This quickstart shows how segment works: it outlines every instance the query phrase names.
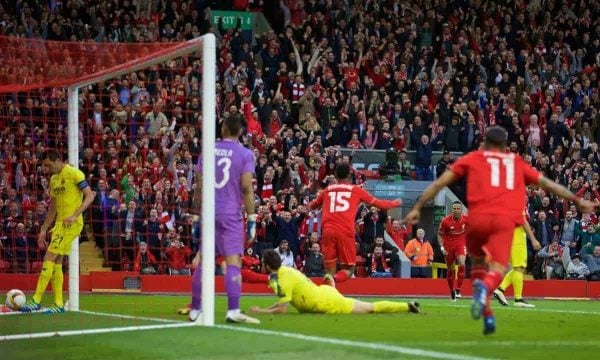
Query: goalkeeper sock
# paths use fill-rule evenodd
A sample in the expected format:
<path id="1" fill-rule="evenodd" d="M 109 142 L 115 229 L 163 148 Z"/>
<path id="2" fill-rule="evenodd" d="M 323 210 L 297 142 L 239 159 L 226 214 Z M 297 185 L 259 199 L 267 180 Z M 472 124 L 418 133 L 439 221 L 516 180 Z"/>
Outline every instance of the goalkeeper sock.
<path id="1" fill-rule="evenodd" d="M 373 302 L 373 313 L 389 313 L 408 312 L 409 308 L 408 304 L 401 302 L 383 301 Z"/>
<path id="2" fill-rule="evenodd" d="M 341 270 L 336 273 L 335 272 L 334 278 L 336 282 L 342 282 L 346 281 L 349 277 L 349 275 L 347 271 L 345 270 Z"/>
<path id="3" fill-rule="evenodd" d="M 523 291 L 524 280 L 524 276 L 522 272 L 516 271 L 512 271 L 512 280 L 514 292 L 514 296 L 516 300 L 522 299 Z"/>
<path id="4" fill-rule="evenodd" d="M 37 304 L 41 303 L 43 295 L 52 277 L 54 269 L 54 262 L 50 261 L 44 261 L 42 265 L 42 269 L 36 286 L 36 290 L 33 299 Z"/>
<path id="5" fill-rule="evenodd" d="M 54 292 L 55 305 L 60 308 L 64 307 L 63 296 L 63 282 L 64 280 L 62 268 L 62 264 L 54 264 L 54 271 L 51 280 L 52 287 Z"/>
<path id="6" fill-rule="evenodd" d="M 200 310 L 201 306 L 202 284 L 202 275 L 201 266 L 198 266 L 194 271 L 192 278 L 192 298 L 191 309 Z"/>
<path id="7" fill-rule="evenodd" d="M 225 276 L 225 283 L 228 300 L 228 310 L 235 310 L 239 309 L 239 302 L 241 291 L 241 282 L 240 267 L 233 265 L 228 264 Z"/>
<path id="8" fill-rule="evenodd" d="M 504 277 L 503 281 L 502 282 L 499 286 L 498 289 L 502 291 L 503 292 L 511 286 L 514 282 L 513 273 L 515 273 L 515 272 L 512 268 Z"/>
<path id="9" fill-rule="evenodd" d="M 461 289 L 463 282 L 465 278 L 466 269 L 465 265 L 459 265 L 458 269 L 457 284 L 456 289 Z"/>

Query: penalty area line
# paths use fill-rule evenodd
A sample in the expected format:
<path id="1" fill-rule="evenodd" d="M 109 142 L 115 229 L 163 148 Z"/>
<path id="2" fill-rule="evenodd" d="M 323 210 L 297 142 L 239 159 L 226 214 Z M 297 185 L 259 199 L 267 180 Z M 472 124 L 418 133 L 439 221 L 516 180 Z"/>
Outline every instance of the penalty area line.
<path id="1" fill-rule="evenodd" d="M 359 341 L 354 341 L 341 339 L 307 335 L 294 333 L 267 330 L 245 327 L 240 327 L 228 325 L 215 325 L 215 328 L 264 335 L 268 335 L 282 337 L 291 338 L 303 341 L 323 343 L 334 345 L 357 348 L 381 351 L 406 355 L 429 358 L 457 360 L 488 360 L 491 358 L 486 358 L 460 354 L 414 348 L 388 344 Z"/>

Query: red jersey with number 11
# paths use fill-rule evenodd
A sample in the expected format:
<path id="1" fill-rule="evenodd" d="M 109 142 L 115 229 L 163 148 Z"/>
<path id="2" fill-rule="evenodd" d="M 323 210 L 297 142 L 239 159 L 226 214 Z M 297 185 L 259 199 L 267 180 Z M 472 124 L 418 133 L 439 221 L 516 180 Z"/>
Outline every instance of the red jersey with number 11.
<path id="1" fill-rule="evenodd" d="M 543 175 L 536 171 L 517 154 L 490 150 L 478 150 L 461 157 L 450 166 L 450 170 L 459 178 L 467 177 L 467 200 L 470 214 L 489 214 L 495 216 L 507 216 L 514 220 L 516 224 L 522 224 L 524 220 L 522 214 L 525 203 L 525 186 L 531 184 L 537 184 Z"/>
<path id="2" fill-rule="evenodd" d="M 329 186 L 324 190 L 318 194 L 317 198 L 310 203 L 310 209 L 322 208 L 322 226 L 323 230 L 330 230 L 353 236 L 354 236 L 356 231 L 355 224 L 355 220 L 358 208 L 361 202 L 385 210 L 400 206 L 400 201 L 381 200 L 374 197 L 361 187 L 355 185 L 342 183 Z"/>

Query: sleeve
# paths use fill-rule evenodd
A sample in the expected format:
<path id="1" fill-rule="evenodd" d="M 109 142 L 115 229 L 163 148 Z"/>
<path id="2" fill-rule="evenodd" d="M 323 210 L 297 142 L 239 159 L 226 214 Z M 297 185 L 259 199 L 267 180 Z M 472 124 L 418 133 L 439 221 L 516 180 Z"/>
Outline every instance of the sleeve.
<path id="1" fill-rule="evenodd" d="M 277 279 L 275 283 L 276 287 L 272 289 L 278 297 L 278 303 L 286 303 L 291 302 L 293 293 L 293 285 L 291 279 L 288 279 L 285 275 Z"/>
<path id="2" fill-rule="evenodd" d="M 520 156 L 519 161 L 523 169 L 526 184 L 528 185 L 533 184 L 537 184 L 543 176 L 543 174 L 537 171 L 523 160 Z"/>
<path id="3" fill-rule="evenodd" d="M 439 226 L 438 233 L 443 236 L 446 235 L 446 218 L 444 218 L 440 224 Z"/>
<path id="4" fill-rule="evenodd" d="M 73 167 L 73 172 L 72 177 L 73 181 L 77 187 L 81 190 L 82 190 L 89 186 L 84 174 L 81 170 L 74 168 Z"/>
<path id="5" fill-rule="evenodd" d="M 252 151 L 248 150 L 246 152 L 245 161 L 244 161 L 242 174 L 247 173 L 255 174 L 255 166 L 256 162 L 255 159 L 254 154 Z"/>
<path id="6" fill-rule="evenodd" d="M 361 187 L 355 187 L 354 190 L 355 195 L 358 196 L 361 201 L 369 205 L 372 205 L 376 207 L 381 209 L 386 210 L 400 206 L 401 202 L 394 200 L 381 200 L 376 198 Z"/>
<path id="7" fill-rule="evenodd" d="M 323 195 L 326 190 L 322 190 L 324 191 L 319 192 L 316 199 L 310 202 L 309 206 L 311 210 L 314 210 L 321 207 L 323 203 Z"/>
<path id="8" fill-rule="evenodd" d="M 468 169 L 469 165 L 473 160 L 473 156 L 469 155 L 468 155 L 460 157 L 456 162 L 455 162 L 448 167 L 448 169 L 452 171 L 458 178 L 462 178 L 466 176 Z"/>

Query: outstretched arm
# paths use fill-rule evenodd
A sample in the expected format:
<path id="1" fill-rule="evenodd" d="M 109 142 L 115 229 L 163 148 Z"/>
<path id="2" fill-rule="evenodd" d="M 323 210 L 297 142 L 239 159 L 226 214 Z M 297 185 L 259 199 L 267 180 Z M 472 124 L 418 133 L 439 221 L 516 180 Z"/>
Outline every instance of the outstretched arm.
<path id="1" fill-rule="evenodd" d="M 266 308 L 261 308 L 258 306 L 251 306 L 249 310 L 250 313 L 266 313 L 271 314 L 282 313 L 286 313 L 288 308 L 288 302 L 284 302 L 286 303 L 276 303 Z"/>
<path id="2" fill-rule="evenodd" d="M 594 211 L 600 204 L 600 203 L 596 202 L 592 202 L 581 198 L 574 194 L 565 187 L 543 176 L 538 180 L 538 185 L 545 190 L 561 197 L 574 203 L 582 213 L 590 213 Z"/>

